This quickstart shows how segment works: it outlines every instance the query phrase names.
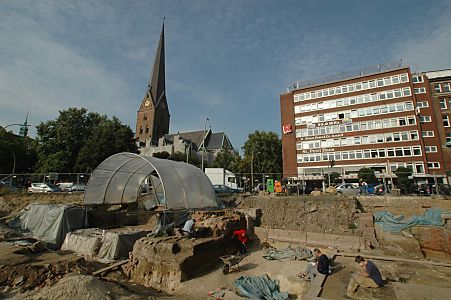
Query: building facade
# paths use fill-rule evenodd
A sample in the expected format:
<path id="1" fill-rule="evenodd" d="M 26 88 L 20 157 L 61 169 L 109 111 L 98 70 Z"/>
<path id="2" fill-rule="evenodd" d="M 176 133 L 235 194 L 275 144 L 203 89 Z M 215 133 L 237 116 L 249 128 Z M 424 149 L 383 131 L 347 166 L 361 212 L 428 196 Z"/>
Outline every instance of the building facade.
<path id="1" fill-rule="evenodd" d="M 366 167 L 374 169 L 376 176 L 385 180 L 392 180 L 396 175 L 392 172 L 399 167 L 411 168 L 416 182 L 424 182 L 436 180 L 446 180 L 446 170 L 444 150 L 442 146 L 442 136 L 437 133 L 442 125 L 442 119 L 436 115 L 438 102 L 432 95 L 431 86 L 425 74 L 412 74 L 409 67 L 404 67 L 400 61 L 339 74 L 313 81 L 296 82 L 289 87 L 287 93 L 280 95 L 284 177 L 300 180 L 322 180 L 325 173 L 338 172 L 344 180 L 355 180 L 360 169 Z"/>
<path id="2" fill-rule="evenodd" d="M 152 74 L 148 84 L 147 89 L 141 104 L 137 113 L 136 131 L 135 136 L 139 147 L 143 147 L 147 144 L 157 144 L 159 139 L 169 132 L 170 115 L 166 97 L 165 80 L 165 59 L 164 36 L 164 23 L 161 30 L 160 38 L 155 57 Z"/>
<path id="3" fill-rule="evenodd" d="M 451 69 L 443 70 L 427 72 L 422 73 L 424 79 L 428 85 L 431 96 L 431 106 L 432 104 L 434 114 L 439 126 L 437 132 L 439 145 L 436 146 L 441 148 L 444 156 L 443 162 L 444 164 L 443 168 L 447 171 L 447 178 L 451 178 L 451 128 L 450 124 L 451 120 Z"/>
<path id="4" fill-rule="evenodd" d="M 146 156 L 152 156 L 156 153 L 166 152 L 172 155 L 177 152 L 179 152 L 189 156 L 194 155 L 199 159 L 202 159 L 202 153 L 203 151 L 204 161 L 208 164 L 212 163 L 216 158 L 219 152 L 224 149 L 233 150 L 233 147 L 225 132 L 213 132 L 210 128 L 205 131 L 203 130 L 197 131 L 183 132 L 179 132 L 175 134 L 167 134 L 160 138 L 157 145 L 153 145 L 148 142 L 147 146 L 141 148 L 140 154 Z"/>

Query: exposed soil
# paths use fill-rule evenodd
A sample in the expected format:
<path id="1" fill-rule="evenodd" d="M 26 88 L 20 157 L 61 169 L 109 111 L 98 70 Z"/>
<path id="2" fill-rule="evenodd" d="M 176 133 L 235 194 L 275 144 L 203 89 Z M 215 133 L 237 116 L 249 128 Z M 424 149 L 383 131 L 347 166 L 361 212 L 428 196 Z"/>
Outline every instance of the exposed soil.
<path id="1" fill-rule="evenodd" d="M 0 218 L 4 219 L 14 215 L 18 213 L 28 205 L 32 203 L 51 204 L 82 204 L 83 194 L 81 193 L 76 193 L 72 194 L 66 193 L 33 194 L 21 193 L 11 193 L 1 196 L 0 197 Z"/>
<path id="2" fill-rule="evenodd" d="M 313 197 L 309 196 L 303 197 L 281 197 L 259 196 L 251 196 L 243 199 L 238 208 L 261 208 L 263 214 L 260 226 L 277 229 L 294 230 L 323 233 L 342 234 L 353 234 L 352 230 L 353 224 L 357 216 L 355 214 L 357 207 L 355 199 L 335 196 L 325 197 Z"/>

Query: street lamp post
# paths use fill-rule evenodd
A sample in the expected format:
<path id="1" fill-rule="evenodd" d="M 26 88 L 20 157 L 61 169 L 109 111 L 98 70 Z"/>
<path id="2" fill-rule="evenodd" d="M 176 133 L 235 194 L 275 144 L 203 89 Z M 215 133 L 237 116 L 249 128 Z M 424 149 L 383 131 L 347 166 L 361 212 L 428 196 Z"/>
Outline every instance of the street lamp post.
<path id="1" fill-rule="evenodd" d="M 206 127 L 207 121 L 209 121 L 209 120 L 208 116 L 205 121 L 204 128 L 203 138 L 202 145 L 202 157 L 201 168 L 203 172 L 204 170 L 204 157 L 205 147 L 205 143 Z"/>
<path id="2" fill-rule="evenodd" d="M 253 172 L 253 164 L 254 156 L 255 144 L 252 149 L 251 156 L 251 182 L 252 186 L 251 184 L 251 189 L 255 188 L 254 187 Z"/>

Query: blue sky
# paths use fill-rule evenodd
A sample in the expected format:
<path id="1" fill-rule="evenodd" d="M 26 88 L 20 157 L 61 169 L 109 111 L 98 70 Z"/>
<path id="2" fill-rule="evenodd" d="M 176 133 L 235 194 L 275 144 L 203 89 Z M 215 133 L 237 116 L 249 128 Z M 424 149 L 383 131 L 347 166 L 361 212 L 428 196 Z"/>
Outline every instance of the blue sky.
<path id="1" fill-rule="evenodd" d="M 59 110 L 82 106 L 99 113 L 118 117 L 135 131 L 136 113 L 145 92 L 153 61 L 163 18 L 165 16 L 167 98 L 171 115 L 170 132 L 202 130 L 206 116 L 211 120 L 208 124 L 215 131 L 226 131 L 235 147 L 240 149 L 250 132 L 257 130 L 271 130 L 280 133 L 279 95 L 294 81 L 319 77 L 400 58 L 415 69 L 422 71 L 451 68 L 451 1 L 321 1 L 264 1 L 208 1 L 134 0 L 130 1 L 102 0 L 52 1 L 0 0 L 0 125 L 22 122 L 29 111 L 29 122 L 35 126 L 40 122 L 56 118 Z"/>

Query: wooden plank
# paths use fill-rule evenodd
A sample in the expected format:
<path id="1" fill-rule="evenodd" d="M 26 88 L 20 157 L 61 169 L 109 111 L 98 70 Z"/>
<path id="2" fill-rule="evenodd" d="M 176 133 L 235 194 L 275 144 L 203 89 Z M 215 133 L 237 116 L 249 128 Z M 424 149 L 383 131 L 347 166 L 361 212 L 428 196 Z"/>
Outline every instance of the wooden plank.
<path id="1" fill-rule="evenodd" d="M 112 269 L 122 265 L 128 262 L 128 259 L 127 259 L 115 263 L 109 266 L 96 271 L 92 273 L 92 275 L 96 275 Z"/>
<path id="2" fill-rule="evenodd" d="M 362 256 L 365 258 L 369 258 L 379 260 L 402 262 L 414 263 L 432 265 L 434 266 L 451 267 L 451 263 L 446 263 L 430 261 L 409 259 L 387 256 L 379 256 L 368 254 L 369 255 L 362 253 L 352 253 L 338 252 L 334 255 L 348 257 L 355 257 L 358 255 Z"/>

